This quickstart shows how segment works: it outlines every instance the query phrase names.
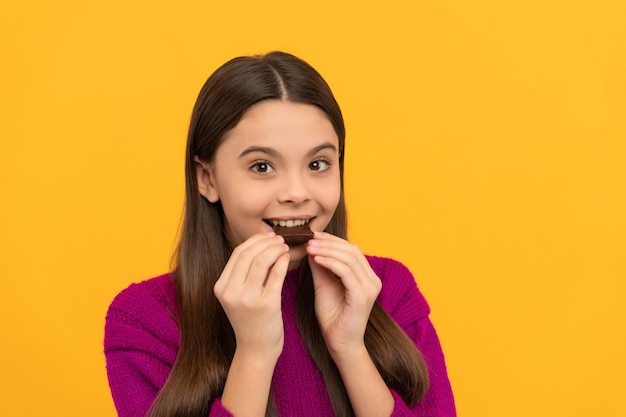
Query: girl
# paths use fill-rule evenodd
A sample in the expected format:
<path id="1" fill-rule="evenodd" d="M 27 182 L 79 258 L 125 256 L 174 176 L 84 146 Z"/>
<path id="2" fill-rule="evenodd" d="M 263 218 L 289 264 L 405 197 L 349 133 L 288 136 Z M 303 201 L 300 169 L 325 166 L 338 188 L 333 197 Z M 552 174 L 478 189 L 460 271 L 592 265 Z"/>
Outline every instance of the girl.
<path id="1" fill-rule="evenodd" d="M 184 221 L 173 272 L 129 287 L 116 297 L 107 313 L 104 344 L 109 382 L 116 407 L 121 417 L 292 416 L 455 416 L 454 402 L 439 342 L 428 316 L 429 309 L 410 272 L 395 260 L 364 256 L 358 247 L 348 242 L 343 182 L 345 132 L 342 115 L 329 87 L 311 66 L 290 54 L 275 52 L 264 56 L 240 57 L 227 62 L 212 75 L 201 90 L 192 115 L 186 154 L 186 197 Z M 287 245 L 283 236 L 297 229 L 311 229 L 311 239 Z"/>

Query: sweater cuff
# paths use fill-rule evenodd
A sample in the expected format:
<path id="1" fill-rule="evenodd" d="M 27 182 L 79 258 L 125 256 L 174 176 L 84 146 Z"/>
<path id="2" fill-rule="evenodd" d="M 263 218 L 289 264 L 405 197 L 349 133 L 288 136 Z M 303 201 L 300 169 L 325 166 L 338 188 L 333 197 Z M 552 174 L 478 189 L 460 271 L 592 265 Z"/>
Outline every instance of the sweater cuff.
<path id="1" fill-rule="evenodd" d="M 210 414 L 209 412 L 209 417 L 233 417 L 233 416 L 223 405 L 220 398 L 216 398 L 218 399 L 215 399 L 211 407 Z"/>
<path id="2" fill-rule="evenodd" d="M 401 396 L 393 389 L 389 388 L 395 402 L 394 409 L 390 417 L 404 417 L 415 416 L 415 411 L 412 411 L 405 403 Z"/>

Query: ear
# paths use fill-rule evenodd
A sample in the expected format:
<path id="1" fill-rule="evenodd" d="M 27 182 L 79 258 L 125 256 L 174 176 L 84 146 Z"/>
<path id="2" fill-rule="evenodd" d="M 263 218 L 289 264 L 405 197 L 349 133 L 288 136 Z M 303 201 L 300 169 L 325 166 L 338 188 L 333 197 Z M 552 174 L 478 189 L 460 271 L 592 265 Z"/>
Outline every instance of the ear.
<path id="1" fill-rule="evenodd" d="M 214 203 L 219 200 L 219 194 L 215 182 L 215 176 L 212 164 L 203 163 L 196 155 L 194 158 L 199 193 L 206 198 L 209 202 Z"/>

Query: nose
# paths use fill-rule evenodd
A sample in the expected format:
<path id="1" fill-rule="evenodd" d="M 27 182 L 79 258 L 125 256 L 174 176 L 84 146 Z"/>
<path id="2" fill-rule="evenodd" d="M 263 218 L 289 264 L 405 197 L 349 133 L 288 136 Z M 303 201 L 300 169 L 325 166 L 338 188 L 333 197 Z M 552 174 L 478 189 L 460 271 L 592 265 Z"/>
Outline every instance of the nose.
<path id="1" fill-rule="evenodd" d="M 306 179 L 302 173 L 291 173 L 284 177 L 284 181 L 282 181 L 278 195 L 279 202 L 283 203 L 300 204 L 304 203 L 310 200 L 310 191 Z"/>

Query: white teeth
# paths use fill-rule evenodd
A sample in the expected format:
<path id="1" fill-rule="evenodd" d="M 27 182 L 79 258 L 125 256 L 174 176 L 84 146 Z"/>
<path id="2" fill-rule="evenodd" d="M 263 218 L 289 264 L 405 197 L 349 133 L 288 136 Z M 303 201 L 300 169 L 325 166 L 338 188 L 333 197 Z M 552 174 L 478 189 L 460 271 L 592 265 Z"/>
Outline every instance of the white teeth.
<path id="1" fill-rule="evenodd" d="M 308 223 L 309 219 L 305 220 L 271 220 L 272 225 L 274 226 L 289 227 L 294 227 L 301 226 Z"/>

